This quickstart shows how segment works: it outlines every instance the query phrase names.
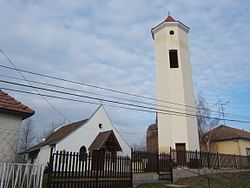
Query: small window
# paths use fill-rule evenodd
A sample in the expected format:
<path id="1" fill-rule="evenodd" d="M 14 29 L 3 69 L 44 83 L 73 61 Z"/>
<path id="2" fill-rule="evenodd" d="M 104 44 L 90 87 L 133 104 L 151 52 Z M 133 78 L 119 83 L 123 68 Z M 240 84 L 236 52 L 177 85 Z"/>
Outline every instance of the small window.
<path id="1" fill-rule="evenodd" d="M 170 30 L 169 34 L 172 35 L 174 35 L 174 31 L 172 30 Z"/>
<path id="2" fill-rule="evenodd" d="M 98 123 L 100 124 L 98 125 L 101 130 L 103 127 L 102 123 Z"/>
<path id="3" fill-rule="evenodd" d="M 178 64 L 178 59 L 177 50 L 169 50 L 169 54 L 170 68 L 178 68 L 179 67 Z"/>

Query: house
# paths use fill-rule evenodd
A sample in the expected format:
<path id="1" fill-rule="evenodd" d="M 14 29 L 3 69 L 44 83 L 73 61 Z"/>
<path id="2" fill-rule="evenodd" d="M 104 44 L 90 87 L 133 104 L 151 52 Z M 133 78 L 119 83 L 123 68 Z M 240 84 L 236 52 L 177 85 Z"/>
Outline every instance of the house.
<path id="1" fill-rule="evenodd" d="M 243 130 L 231 127 L 224 125 L 220 125 L 203 135 L 201 140 L 201 150 L 206 151 L 222 153 L 228 154 L 245 155 L 249 155 L 250 157 L 250 132 Z"/>
<path id="2" fill-rule="evenodd" d="M 15 162 L 16 158 L 19 135 L 21 124 L 23 120 L 33 115 L 35 112 L 31 109 L 15 99 L 4 92 L 5 91 L 0 90 L 0 152 L 0 162 Z"/>
<path id="3" fill-rule="evenodd" d="M 29 161 L 32 163 L 42 164 L 46 165 L 49 161 L 50 153 L 52 148 L 52 152 L 59 151 L 84 152 L 88 152 L 94 154 L 117 156 L 131 156 L 131 149 L 113 125 L 104 107 L 100 105 L 90 118 L 86 119 L 67 125 L 56 128 L 51 135 L 50 135 L 42 142 L 34 146 L 27 150 Z"/>

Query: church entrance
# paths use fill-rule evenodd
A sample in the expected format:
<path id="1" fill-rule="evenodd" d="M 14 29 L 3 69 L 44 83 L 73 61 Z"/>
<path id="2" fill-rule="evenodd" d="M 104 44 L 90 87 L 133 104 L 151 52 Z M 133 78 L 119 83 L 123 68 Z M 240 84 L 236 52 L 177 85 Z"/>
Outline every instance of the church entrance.
<path id="1" fill-rule="evenodd" d="M 91 145 L 90 144 L 89 150 L 92 154 L 92 165 L 93 169 L 98 170 L 105 170 L 104 167 L 106 162 L 116 163 L 116 157 L 117 151 L 121 151 L 121 147 L 113 131 L 111 130 L 112 131 L 101 132 L 99 133 Z"/>

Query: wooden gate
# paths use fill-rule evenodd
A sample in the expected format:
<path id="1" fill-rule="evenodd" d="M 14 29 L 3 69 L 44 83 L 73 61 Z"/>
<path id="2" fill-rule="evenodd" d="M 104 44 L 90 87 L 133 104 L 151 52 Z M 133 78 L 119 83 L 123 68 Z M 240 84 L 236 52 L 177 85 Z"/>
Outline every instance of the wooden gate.
<path id="1" fill-rule="evenodd" d="M 79 152 L 72 152 L 58 151 L 54 153 L 51 152 L 50 161 L 48 171 L 48 182 L 47 187 L 50 188 L 107 188 L 123 188 L 132 187 L 132 182 L 131 159 L 128 157 L 124 157 L 118 156 L 114 158 L 108 155 L 104 156 L 98 156 L 98 152 L 94 154 L 94 163 L 92 154 L 85 154 L 85 157 L 79 156 Z"/>
<path id="2" fill-rule="evenodd" d="M 160 154 L 151 152 L 139 151 L 132 151 L 132 172 L 135 173 L 150 173 L 150 172 L 154 173 L 158 173 L 159 177 L 159 180 L 173 181 L 172 167 L 171 164 L 171 155 L 169 154 Z"/>

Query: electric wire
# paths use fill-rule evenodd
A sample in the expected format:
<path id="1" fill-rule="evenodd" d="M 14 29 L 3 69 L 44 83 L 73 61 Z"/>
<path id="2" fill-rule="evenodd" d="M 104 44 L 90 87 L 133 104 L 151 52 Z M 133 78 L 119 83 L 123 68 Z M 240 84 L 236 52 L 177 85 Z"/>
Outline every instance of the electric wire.
<path id="1" fill-rule="evenodd" d="M 204 110 L 204 109 L 196 107 L 189 105 L 173 102 L 157 99 L 156 99 L 152 97 L 135 94 L 122 91 L 117 90 L 115 89 L 107 88 L 86 83 L 82 82 L 74 81 L 58 77 L 49 75 L 47 74 L 43 74 L 35 72 L 22 69 L 18 69 L 19 71 L 34 75 L 51 79 L 53 79 L 70 83 L 74 84 L 81 85 L 98 89 L 100 89 L 112 92 L 123 94 L 139 98 L 149 99 L 150 100 L 162 102 L 174 105 L 176 105 L 188 107 L 193 109 L 197 109 Z M 250 117 L 246 116 L 238 115 L 230 113 L 226 113 L 224 114 L 235 116 L 239 116 L 243 117 L 248 118 L 250 119 Z M 10 67 L 3 65 L 0 64 L 0 67 L 12 70 L 16 70 L 11 67 Z M 220 113 L 219 111 L 213 110 L 209 110 L 212 112 Z M 173 108 L 175 107 L 170 107 Z"/>
<path id="2" fill-rule="evenodd" d="M 0 47 L 0 51 L 1 53 L 14 68 L 13 69 L 17 71 L 24 79 L 28 84 L 32 86 L 32 85 L 29 81 L 19 69 L 9 57 L 5 54 L 1 48 Z M 64 120 L 66 119 L 70 121 L 67 117 L 58 110 L 56 109 L 54 105 L 49 102 L 44 96 L 40 95 L 43 99 L 56 113 L 64 118 Z M 39 90 L 38 92 L 34 87 L 34 89 L 39 95 Z"/>
<path id="3" fill-rule="evenodd" d="M 230 119 L 224 118 L 224 119 L 216 117 L 203 116 L 194 114 L 186 113 L 170 110 L 168 110 L 156 108 L 140 105 L 131 103 L 109 100 L 101 98 L 84 95 L 75 94 L 58 90 L 50 89 L 39 87 L 33 86 L 17 83 L 6 81 L 0 80 L 0 82 L 1 82 L 14 85 L 26 87 L 34 87 L 37 89 L 52 92 L 79 97 L 88 99 L 93 100 L 103 101 L 105 102 L 117 104 L 125 106 L 128 108 L 127 106 L 132 106 L 136 108 L 138 108 L 151 112 L 166 113 L 169 115 L 183 116 L 192 117 L 200 117 L 204 118 L 221 120 L 225 120 L 233 122 L 245 123 L 250 124 L 250 122 L 248 121 L 243 121 L 235 119 Z M 10 88 L 5 88 L 6 90 L 10 90 Z M 65 97 L 61 97 L 61 99 L 65 99 Z M 27 91 L 20 91 L 22 92 L 26 92 L 27 94 Z M 44 95 L 47 96 L 49 95 Z"/>

